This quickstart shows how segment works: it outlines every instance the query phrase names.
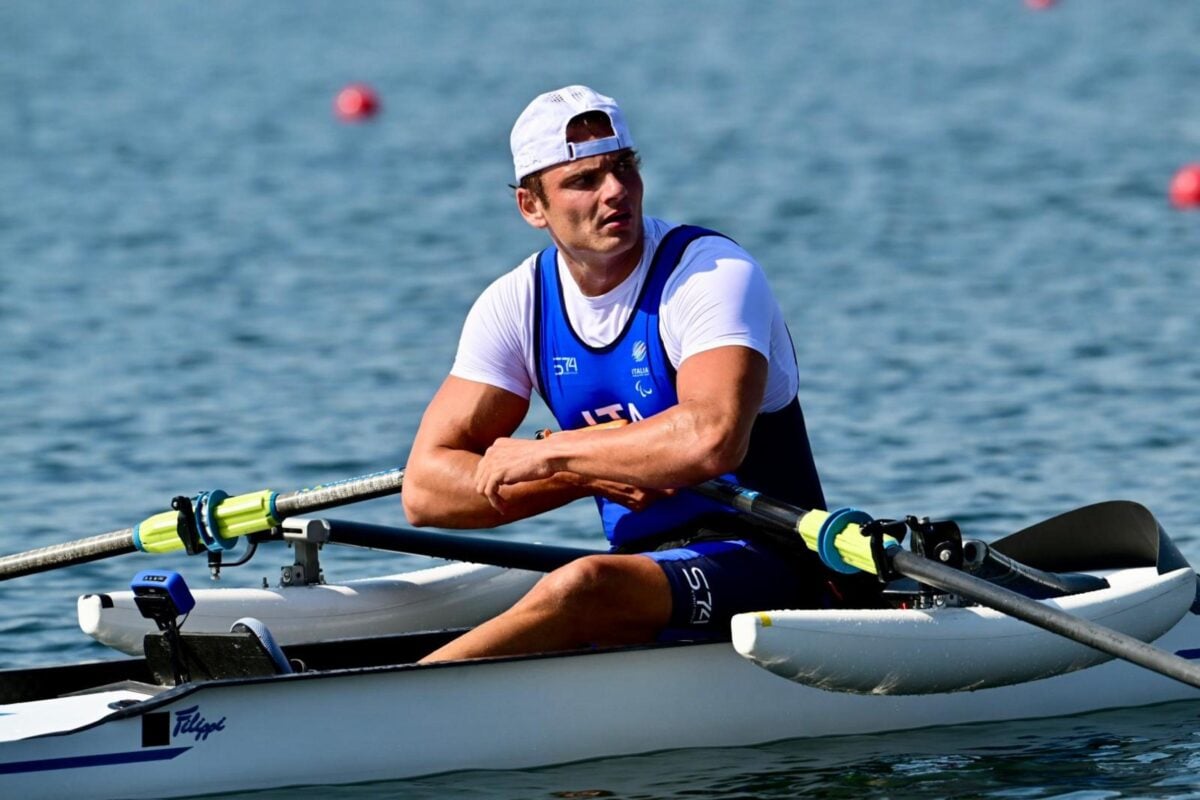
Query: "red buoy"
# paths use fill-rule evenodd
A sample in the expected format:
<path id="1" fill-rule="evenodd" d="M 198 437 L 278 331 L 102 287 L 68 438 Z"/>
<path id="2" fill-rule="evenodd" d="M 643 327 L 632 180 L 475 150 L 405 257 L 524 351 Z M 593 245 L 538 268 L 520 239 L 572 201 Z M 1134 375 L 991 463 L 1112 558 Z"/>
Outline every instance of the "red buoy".
<path id="1" fill-rule="evenodd" d="M 1171 182 L 1169 194 L 1172 203 L 1179 208 L 1195 208 L 1200 207 L 1200 164 L 1189 164 L 1180 169 L 1176 174 Z"/>
<path id="2" fill-rule="evenodd" d="M 1025 0 L 1025 3 L 1028 8 L 1035 10 L 1044 10 L 1048 9 L 1056 4 L 1057 0 Z"/>
<path id="3" fill-rule="evenodd" d="M 379 103 L 378 96 L 372 88 L 362 83 L 355 83 L 344 88 L 337 96 L 335 102 L 335 111 L 340 118 L 347 121 L 361 121 L 372 117 L 379 109 Z"/>

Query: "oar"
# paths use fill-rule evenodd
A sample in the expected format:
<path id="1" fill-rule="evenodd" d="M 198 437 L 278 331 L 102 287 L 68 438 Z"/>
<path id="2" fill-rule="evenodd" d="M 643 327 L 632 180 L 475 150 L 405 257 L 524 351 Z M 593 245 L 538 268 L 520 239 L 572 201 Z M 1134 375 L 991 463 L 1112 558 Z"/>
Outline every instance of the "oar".
<path id="1" fill-rule="evenodd" d="M 395 527 L 333 519 L 305 520 L 293 519 L 285 522 L 285 534 L 292 526 L 315 523 L 322 526 L 329 542 L 346 545 L 541 572 L 550 572 L 572 561 L 585 556 L 602 554 L 608 551 L 510 541 L 440 532 L 429 532 Z"/>
<path id="2" fill-rule="evenodd" d="M 893 539 L 884 542 L 882 553 L 891 569 L 896 573 L 955 594 L 1067 638 L 1200 689 L 1200 667 L 1182 658 L 1123 633 L 1075 616 L 901 548 Z M 695 486 L 693 492 L 723 503 L 751 518 L 780 529 L 799 534 L 810 549 L 819 554 L 828 565 L 843 572 L 851 571 L 846 565 L 878 575 L 868 537 L 862 535 L 861 519 L 837 521 L 838 513 L 802 509 L 773 499 L 725 480 L 717 479 Z M 825 560 L 834 548 L 833 563 Z"/>
<path id="3" fill-rule="evenodd" d="M 340 505 L 368 500 L 401 492 L 404 469 L 393 469 L 285 493 L 266 490 L 230 497 L 219 491 L 201 493 L 184 509 L 157 514 L 132 527 L 95 536 L 0 557 L 0 581 L 20 576 L 93 561 L 132 552 L 167 553 L 185 549 L 187 545 L 179 529 L 180 513 L 194 516 L 203 537 L 201 545 L 211 550 L 228 548 L 241 536 L 267 531 L 289 516 L 308 514 Z"/>

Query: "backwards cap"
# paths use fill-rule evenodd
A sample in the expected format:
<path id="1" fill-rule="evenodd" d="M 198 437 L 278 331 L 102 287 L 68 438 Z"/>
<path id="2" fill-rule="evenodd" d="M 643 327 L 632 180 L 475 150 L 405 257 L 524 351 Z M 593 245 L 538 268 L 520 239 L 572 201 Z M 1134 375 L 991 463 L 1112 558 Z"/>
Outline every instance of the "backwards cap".
<path id="1" fill-rule="evenodd" d="M 620 108 L 612 98 L 601 95 L 586 86 L 572 85 L 540 95 L 529 104 L 518 118 L 512 130 L 510 141 L 517 183 L 525 176 L 554 165 L 635 146 Z M 591 111 L 600 111 L 608 117 L 614 136 L 576 143 L 567 142 L 566 135 L 567 124 L 575 117 Z"/>

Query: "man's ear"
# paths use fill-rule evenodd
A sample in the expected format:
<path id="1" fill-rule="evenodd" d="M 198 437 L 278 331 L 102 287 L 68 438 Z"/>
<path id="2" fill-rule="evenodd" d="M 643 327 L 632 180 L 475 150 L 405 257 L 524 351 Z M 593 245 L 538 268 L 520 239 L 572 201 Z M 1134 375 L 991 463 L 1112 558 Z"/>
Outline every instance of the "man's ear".
<path id="1" fill-rule="evenodd" d="M 542 203 L 535 193 L 527 189 L 518 187 L 515 196 L 518 209 L 524 219 L 533 227 L 541 229 L 546 228 L 548 224 L 545 218 Z"/>

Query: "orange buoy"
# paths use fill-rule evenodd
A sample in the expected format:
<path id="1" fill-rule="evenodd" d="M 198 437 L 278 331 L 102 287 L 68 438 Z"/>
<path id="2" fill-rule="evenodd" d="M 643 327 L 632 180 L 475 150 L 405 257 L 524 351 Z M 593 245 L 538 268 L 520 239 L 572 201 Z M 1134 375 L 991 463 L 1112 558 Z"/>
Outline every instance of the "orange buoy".
<path id="1" fill-rule="evenodd" d="M 1176 174 L 1171 183 L 1169 193 L 1171 202 L 1180 209 L 1200 207 L 1200 164 L 1189 164 L 1180 169 Z"/>
<path id="2" fill-rule="evenodd" d="M 340 118 L 346 121 L 362 121 L 375 115 L 379 109 L 379 103 L 378 96 L 372 88 L 362 83 L 356 83 L 347 86 L 339 92 L 335 100 L 335 111 Z"/>

